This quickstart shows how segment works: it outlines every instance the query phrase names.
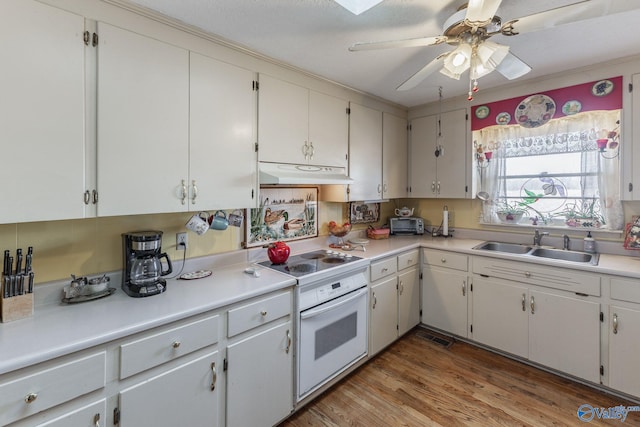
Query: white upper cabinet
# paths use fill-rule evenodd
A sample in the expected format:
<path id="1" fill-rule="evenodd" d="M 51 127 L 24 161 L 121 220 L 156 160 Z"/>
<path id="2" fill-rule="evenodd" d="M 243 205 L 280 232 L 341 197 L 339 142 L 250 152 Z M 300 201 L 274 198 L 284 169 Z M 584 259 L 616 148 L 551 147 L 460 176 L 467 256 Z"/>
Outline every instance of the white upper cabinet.
<path id="1" fill-rule="evenodd" d="M 349 185 L 349 200 L 354 201 L 377 200 L 382 199 L 382 143 L 383 139 L 382 122 L 382 112 L 351 102 L 350 109 L 349 151 L 350 149 L 349 175 L 355 182 Z"/>
<path id="2" fill-rule="evenodd" d="M 258 118 L 259 161 L 267 162 L 346 167 L 348 150 L 348 130 L 347 101 L 310 90 L 306 88 L 282 81 L 267 75 L 260 75 Z"/>
<path id="3" fill-rule="evenodd" d="M 465 108 L 448 112 L 437 115 L 422 117 L 412 120 L 411 124 L 410 165 L 410 198 L 467 198 L 467 153 L 469 145 L 467 139 L 467 116 Z"/>
<path id="4" fill-rule="evenodd" d="M 242 208 L 254 207 L 257 182 L 255 145 L 256 139 L 256 95 L 253 89 L 254 73 L 192 52 L 190 56 L 190 109 L 189 166 L 190 210 Z"/>
<path id="5" fill-rule="evenodd" d="M 407 120 L 388 113 L 383 113 L 382 164 L 382 198 L 389 199 L 403 198 L 407 196 L 408 162 Z"/>
<path id="6" fill-rule="evenodd" d="M 0 199 L 0 223 L 20 222 L 80 218 L 84 216 L 85 169 L 84 100 L 84 18 L 34 1 L 16 0 L 3 0 L 0 4 L 0 55 L 2 59 L 2 76 L 0 80 L 0 137 L 2 143 L 2 165 L 0 169 Z"/>
<path id="7" fill-rule="evenodd" d="M 98 52 L 98 132 L 97 143 L 98 163 L 97 180 L 100 198 L 98 206 L 98 215 L 103 216 L 187 211 L 188 207 L 189 117 L 189 54 L 187 50 L 100 22 L 98 26 L 99 41 Z"/>

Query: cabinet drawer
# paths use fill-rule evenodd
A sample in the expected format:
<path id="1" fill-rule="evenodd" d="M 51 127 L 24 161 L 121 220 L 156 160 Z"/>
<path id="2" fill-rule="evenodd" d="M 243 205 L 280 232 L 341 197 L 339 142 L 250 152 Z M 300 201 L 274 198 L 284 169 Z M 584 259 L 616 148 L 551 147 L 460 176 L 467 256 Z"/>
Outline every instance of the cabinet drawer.
<path id="1" fill-rule="evenodd" d="M 391 257 L 386 259 L 372 263 L 371 262 L 370 269 L 370 278 L 371 282 L 375 282 L 375 281 L 387 276 L 397 273 L 397 257 Z"/>
<path id="2" fill-rule="evenodd" d="M 423 249 L 423 259 L 425 264 L 433 266 L 439 266 L 464 271 L 468 271 L 468 257 L 467 255 L 444 251 L 429 249 Z"/>
<path id="3" fill-rule="evenodd" d="M 106 399 L 101 399 L 101 400 L 65 414 L 57 418 L 42 424 L 38 424 L 37 427 L 58 427 L 81 426 L 93 426 L 106 425 Z"/>
<path id="4" fill-rule="evenodd" d="M 404 269 L 418 264 L 419 260 L 419 251 L 418 249 L 397 256 L 397 267 L 398 271 L 402 270 Z"/>
<path id="5" fill-rule="evenodd" d="M 596 274 L 582 273 L 572 269 L 552 267 L 536 264 L 532 264 L 521 262 L 502 261 L 496 258 L 474 257 L 473 268 L 474 273 L 490 277 L 495 277 L 562 290 L 596 296 L 600 296 L 601 292 L 600 287 L 600 276 Z"/>
<path id="6" fill-rule="evenodd" d="M 14 421 L 24 418 L 104 387 L 106 380 L 106 351 L 55 365 L 48 369 L 41 369 L 12 381 L 0 384 L 0 425 L 6 425 Z"/>
<path id="7" fill-rule="evenodd" d="M 615 279 L 611 278 L 611 298 L 618 300 L 631 302 L 636 303 L 640 303 L 640 279 Z"/>
<path id="8" fill-rule="evenodd" d="M 156 366 L 218 342 L 219 336 L 218 328 L 219 322 L 219 314 L 210 317 L 127 343 L 120 346 L 120 380 L 140 372 Z"/>
<path id="9" fill-rule="evenodd" d="M 291 314 L 291 293 L 287 292 L 259 300 L 240 307 L 229 310 L 228 315 L 228 336 L 232 337 L 241 333 Z"/>

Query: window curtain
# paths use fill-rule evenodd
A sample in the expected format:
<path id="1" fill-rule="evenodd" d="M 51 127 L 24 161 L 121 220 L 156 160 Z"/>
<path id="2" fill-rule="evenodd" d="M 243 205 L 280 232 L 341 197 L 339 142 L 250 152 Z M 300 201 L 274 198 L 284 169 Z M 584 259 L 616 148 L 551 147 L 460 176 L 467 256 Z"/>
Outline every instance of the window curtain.
<path id="1" fill-rule="evenodd" d="M 591 111 L 551 120 L 546 124 L 537 128 L 525 128 L 519 125 L 497 125 L 484 128 L 473 133 L 474 145 L 477 153 L 490 151 L 493 155 L 489 163 L 476 161 L 477 170 L 476 177 L 478 190 L 488 193 L 490 199 L 483 203 L 482 216 L 481 221 L 488 223 L 500 223 L 496 213 L 499 206 L 497 202 L 506 194 L 505 183 L 500 177 L 505 175 L 505 159 L 509 157 L 532 156 L 555 153 L 574 152 L 582 152 L 581 172 L 598 172 L 597 177 L 585 177 L 581 183 L 583 195 L 598 198 L 607 229 L 620 230 L 624 227 L 624 218 L 620 194 L 620 176 L 619 137 L 621 109 L 609 111 Z M 608 146 L 603 150 L 599 149 L 598 140 L 607 139 Z M 612 132 L 617 134 L 612 138 Z"/>

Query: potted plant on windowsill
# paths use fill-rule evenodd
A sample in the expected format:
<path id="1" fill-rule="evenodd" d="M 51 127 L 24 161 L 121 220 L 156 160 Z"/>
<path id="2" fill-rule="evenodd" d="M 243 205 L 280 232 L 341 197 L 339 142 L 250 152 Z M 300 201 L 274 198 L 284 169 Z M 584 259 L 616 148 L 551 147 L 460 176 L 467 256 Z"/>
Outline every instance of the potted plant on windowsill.
<path id="1" fill-rule="evenodd" d="M 500 203 L 500 205 L 496 212 L 498 217 L 502 223 L 515 224 L 519 223 L 524 215 L 528 212 L 528 209 L 516 202 L 507 202 L 505 201 Z"/>
<path id="2" fill-rule="evenodd" d="M 578 201 L 568 206 L 562 211 L 557 214 L 557 216 L 561 216 L 565 218 L 565 224 L 570 227 L 601 228 L 605 223 L 604 217 L 596 210 L 597 199 L 587 200 Z"/>

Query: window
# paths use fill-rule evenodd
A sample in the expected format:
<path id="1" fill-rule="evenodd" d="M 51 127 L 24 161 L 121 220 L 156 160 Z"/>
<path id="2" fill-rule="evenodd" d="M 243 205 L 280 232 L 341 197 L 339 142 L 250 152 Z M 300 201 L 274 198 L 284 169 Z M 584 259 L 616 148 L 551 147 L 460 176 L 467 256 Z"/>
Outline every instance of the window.
<path id="1" fill-rule="evenodd" d="M 485 199 L 481 221 L 487 223 L 503 223 L 621 230 L 624 220 L 620 197 L 620 121 L 621 109 L 589 111 L 549 120 L 546 124 L 530 128 L 519 125 L 493 125 L 473 132 L 474 163 L 479 195 Z"/>

